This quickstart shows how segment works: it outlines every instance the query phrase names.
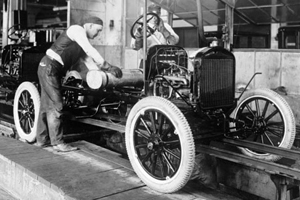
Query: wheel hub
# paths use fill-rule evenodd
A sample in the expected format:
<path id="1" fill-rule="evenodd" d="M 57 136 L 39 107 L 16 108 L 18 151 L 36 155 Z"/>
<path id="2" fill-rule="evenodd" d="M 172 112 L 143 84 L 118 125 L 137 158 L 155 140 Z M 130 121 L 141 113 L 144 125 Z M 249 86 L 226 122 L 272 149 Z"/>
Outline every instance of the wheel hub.
<path id="1" fill-rule="evenodd" d="M 153 136 L 153 138 L 152 136 L 148 142 L 147 147 L 149 150 L 157 149 L 160 145 L 159 138 L 157 136 Z"/>
<path id="2" fill-rule="evenodd" d="M 266 130 L 266 123 L 264 119 L 265 118 L 260 117 L 256 120 L 255 125 L 255 133 L 258 134 L 263 134 Z"/>
<path id="3" fill-rule="evenodd" d="M 153 150 L 154 144 L 151 142 L 150 141 L 147 145 L 147 147 L 149 150 Z"/>

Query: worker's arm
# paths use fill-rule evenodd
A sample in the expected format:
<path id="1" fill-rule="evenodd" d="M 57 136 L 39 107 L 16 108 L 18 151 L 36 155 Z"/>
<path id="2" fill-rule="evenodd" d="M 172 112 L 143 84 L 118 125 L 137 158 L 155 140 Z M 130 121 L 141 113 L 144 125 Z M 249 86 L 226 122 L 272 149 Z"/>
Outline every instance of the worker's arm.
<path id="1" fill-rule="evenodd" d="M 163 22 L 163 20 L 161 20 L 161 22 L 158 28 L 158 31 L 162 33 L 164 37 L 167 41 L 168 44 L 172 45 L 176 45 L 179 41 L 179 36 L 177 35 L 169 24 Z"/>
<path id="2" fill-rule="evenodd" d="M 83 27 L 82 27 L 78 25 L 73 25 L 67 30 L 67 34 L 69 38 L 77 43 L 90 58 L 92 58 L 95 63 L 99 66 L 101 70 L 110 72 L 117 77 L 122 77 L 122 73 L 121 69 L 117 67 L 110 64 L 106 61 L 104 59 L 100 54 L 90 43 L 86 35 L 86 32 Z"/>
<path id="3" fill-rule="evenodd" d="M 101 66 L 104 65 L 105 61 L 103 57 L 100 54 L 90 43 L 86 35 L 86 32 L 83 27 L 82 27 L 78 25 L 72 25 L 74 26 L 70 26 L 66 33 L 69 38 L 77 43 L 89 57 L 91 57 L 97 65 Z"/>

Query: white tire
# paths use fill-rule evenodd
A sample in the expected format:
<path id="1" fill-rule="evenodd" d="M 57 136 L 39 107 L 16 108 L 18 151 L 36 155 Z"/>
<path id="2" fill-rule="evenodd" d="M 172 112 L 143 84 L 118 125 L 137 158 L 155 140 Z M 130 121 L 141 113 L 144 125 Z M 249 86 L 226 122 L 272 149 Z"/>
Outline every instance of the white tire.
<path id="1" fill-rule="evenodd" d="M 245 92 L 240 100 L 238 105 L 234 113 L 234 118 L 245 122 L 245 124 L 240 123 L 242 127 L 236 127 L 243 129 L 245 134 L 247 137 L 245 139 L 250 141 L 283 148 L 290 149 L 294 143 L 296 132 L 296 128 L 295 119 L 292 110 L 286 101 L 279 95 L 275 92 L 269 89 L 254 89 Z M 278 161 L 281 157 L 273 154 L 255 151 L 247 148 L 239 148 L 243 154 L 256 158 L 271 161 Z"/>
<path id="2" fill-rule="evenodd" d="M 14 101 L 13 113 L 14 121 L 18 136 L 23 140 L 24 140 L 30 143 L 35 141 L 36 140 L 36 136 L 37 124 L 40 108 L 40 96 L 38 91 L 34 84 L 30 82 L 24 82 L 19 85 L 15 94 Z"/>
<path id="3" fill-rule="evenodd" d="M 148 186 L 154 190 L 164 193 L 171 193 L 179 190 L 186 185 L 190 178 L 193 171 L 195 158 L 195 147 L 192 132 L 186 119 L 182 112 L 171 102 L 161 97 L 151 96 L 138 101 L 131 110 L 127 119 L 125 136 L 127 153 L 134 170 L 141 180 Z"/>

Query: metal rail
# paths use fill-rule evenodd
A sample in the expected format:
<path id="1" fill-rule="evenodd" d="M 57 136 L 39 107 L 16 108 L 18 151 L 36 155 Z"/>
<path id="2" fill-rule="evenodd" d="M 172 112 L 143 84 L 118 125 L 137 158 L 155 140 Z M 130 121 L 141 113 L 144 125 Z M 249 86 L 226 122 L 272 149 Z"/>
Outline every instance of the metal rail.
<path id="1" fill-rule="evenodd" d="M 251 149 L 251 150 L 255 150 L 261 152 L 269 153 L 271 154 L 275 154 L 289 159 L 294 160 L 300 159 L 300 152 L 295 150 L 286 149 L 284 148 L 267 145 L 253 142 L 249 141 L 241 140 L 237 140 L 224 138 L 224 139 L 220 140 L 224 143 L 230 144 L 231 145 L 238 146 Z"/>
<path id="2" fill-rule="evenodd" d="M 210 146 L 206 145 L 197 145 L 197 150 L 201 150 L 203 152 L 213 156 L 216 157 L 236 163 L 255 168 L 268 172 L 268 173 L 282 176 L 293 179 L 300 180 L 300 169 L 293 168 L 285 165 L 258 159 L 254 158 L 227 150 Z M 300 159 L 300 152 L 298 152 L 298 156 Z M 285 150 L 288 151 L 290 150 Z"/>
<path id="3" fill-rule="evenodd" d="M 73 121 L 81 122 L 82 123 L 96 126 L 101 127 L 112 130 L 123 132 L 125 132 L 125 125 L 120 124 L 116 123 L 114 123 L 107 121 L 100 120 L 96 119 L 88 118 L 81 118 L 77 119 L 75 118 L 71 118 L 72 122 Z"/>

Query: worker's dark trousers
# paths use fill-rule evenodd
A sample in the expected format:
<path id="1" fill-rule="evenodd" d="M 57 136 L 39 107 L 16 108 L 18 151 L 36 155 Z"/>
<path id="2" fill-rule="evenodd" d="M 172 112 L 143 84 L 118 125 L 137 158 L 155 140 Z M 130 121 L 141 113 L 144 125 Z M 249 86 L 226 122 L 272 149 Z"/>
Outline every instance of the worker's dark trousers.
<path id="1" fill-rule="evenodd" d="M 41 88 L 41 103 L 40 112 L 38 117 L 37 134 L 37 142 L 41 144 L 48 144 L 55 145 L 63 143 L 62 136 L 63 136 L 62 121 L 62 109 L 63 107 L 61 89 L 61 77 L 58 69 L 61 69 L 63 67 L 56 61 L 51 59 L 46 55 L 41 61 L 38 68 L 38 75 Z"/>

